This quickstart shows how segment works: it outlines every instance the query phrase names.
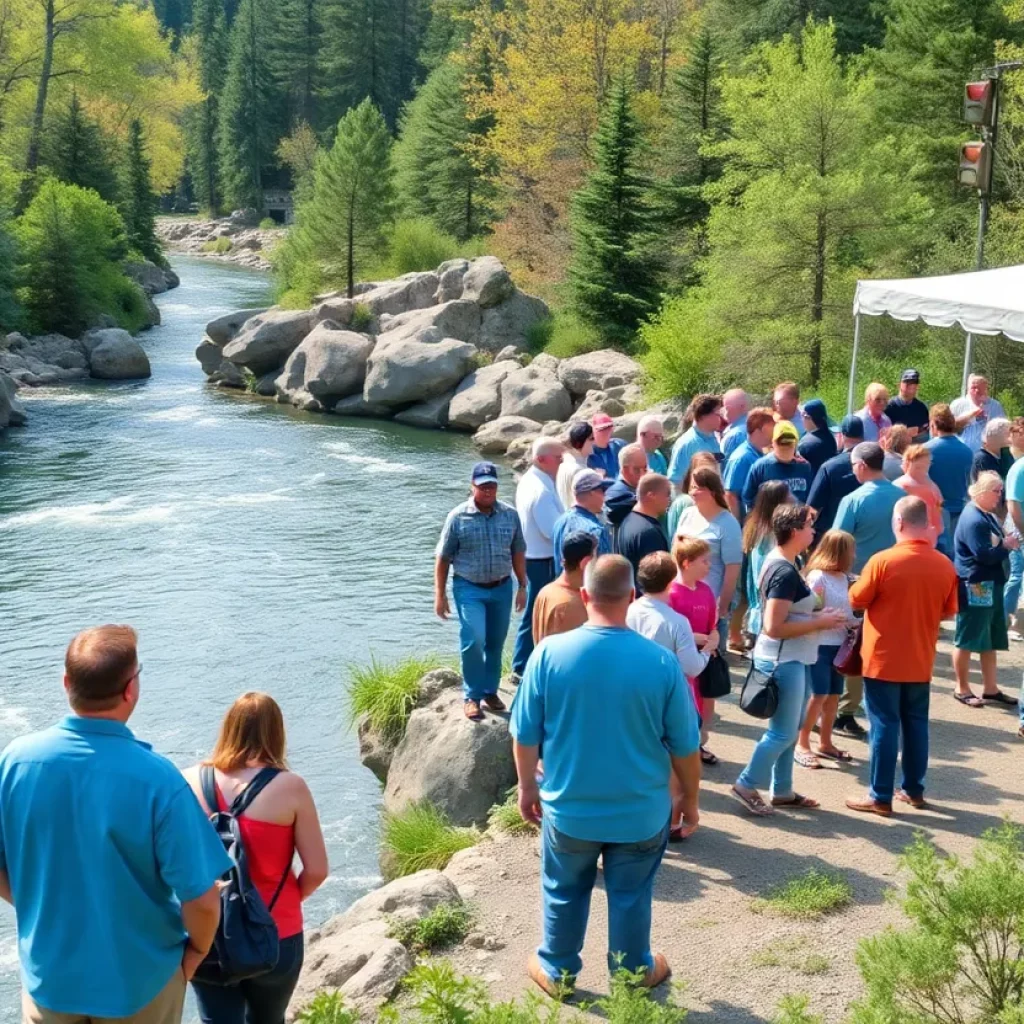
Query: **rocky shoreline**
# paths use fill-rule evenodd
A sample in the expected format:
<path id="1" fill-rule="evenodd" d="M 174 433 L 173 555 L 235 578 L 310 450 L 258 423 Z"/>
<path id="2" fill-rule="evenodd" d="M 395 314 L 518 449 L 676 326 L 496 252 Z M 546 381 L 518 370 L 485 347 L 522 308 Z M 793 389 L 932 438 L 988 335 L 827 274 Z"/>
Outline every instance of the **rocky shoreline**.
<path id="1" fill-rule="evenodd" d="M 239 211 L 228 217 L 203 220 L 178 217 L 157 217 L 156 232 L 166 250 L 235 265 L 267 272 L 273 268 L 265 255 L 288 233 L 286 228 L 264 229 L 256 226 L 253 211 Z"/>

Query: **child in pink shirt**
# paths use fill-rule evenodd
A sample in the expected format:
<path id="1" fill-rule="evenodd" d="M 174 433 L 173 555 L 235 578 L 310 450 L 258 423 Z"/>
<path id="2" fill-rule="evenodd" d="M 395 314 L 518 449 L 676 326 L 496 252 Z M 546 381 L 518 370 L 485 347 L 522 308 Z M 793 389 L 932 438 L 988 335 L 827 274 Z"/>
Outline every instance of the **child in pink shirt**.
<path id="1" fill-rule="evenodd" d="M 719 641 L 717 628 L 718 610 L 716 598 L 710 586 L 702 581 L 711 571 L 710 545 L 700 538 L 681 536 L 674 539 L 672 554 L 680 573 L 669 591 L 669 605 L 689 621 L 698 649 L 717 652 Z M 710 765 L 717 763 L 717 757 L 706 749 L 710 723 L 714 715 L 714 699 L 701 696 L 698 677 L 687 677 L 702 722 L 701 747 L 701 761 Z"/>

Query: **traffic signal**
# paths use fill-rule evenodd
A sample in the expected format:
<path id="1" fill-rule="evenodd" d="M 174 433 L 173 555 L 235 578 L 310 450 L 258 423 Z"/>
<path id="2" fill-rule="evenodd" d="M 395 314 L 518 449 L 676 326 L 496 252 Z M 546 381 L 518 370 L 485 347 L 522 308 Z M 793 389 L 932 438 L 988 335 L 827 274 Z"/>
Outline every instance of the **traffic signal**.
<path id="1" fill-rule="evenodd" d="M 992 160 L 991 145 L 983 141 L 972 141 L 962 145 L 960 151 L 959 182 L 962 186 L 976 189 L 983 194 L 990 191 L 992 172 Z"/>
<path id="2" fill-rule="evenodd" d="M 997 82 L 993 79 L 987 79 L 982 81 L 967 83 L 965 87 L 964 108 L 964 114 L 963 119 L 966 123 L 986 127 L 991 127 L 993 123 L 994 104 Z"/>

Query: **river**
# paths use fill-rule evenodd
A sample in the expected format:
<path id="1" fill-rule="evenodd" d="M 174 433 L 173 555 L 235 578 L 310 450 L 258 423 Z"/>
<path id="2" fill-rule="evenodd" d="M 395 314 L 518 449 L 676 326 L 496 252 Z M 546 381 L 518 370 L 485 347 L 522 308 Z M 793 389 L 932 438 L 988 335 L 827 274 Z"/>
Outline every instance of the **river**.
<path id="1" fill-rule="evenodd" d="M 126 621 L 139 629 L 142 694 L 131 728 L 181 767 L 194 762 L 211 748 L 221 716 L 236 696 L 253 688 L 273 693 L 286 715 L 291 765 L 309 781 L 321 815 L 332 865 L 329 881 L 305 905 L 311 926 L 342 910 L 379 882 L 376 849 L 381 787 L 358 760 L 355 736 L 345 728 L 343 684 L 347 664 L 406 653 L 457 649 L 456 627 L 439 623 L 432 613 L 432 549 L 447 511 L 464 495 L 474 453 L 467 437 L 377 422 L 319 416 L 207 387 L 193 352 L 208 320 L 223 313 L 269 301 L 266 277 L 210 261 L 175 259 L 182 286 L 155 299 L 165 323 L 142 336 L 154 373 L 149 381 L 24 391 L 30 425 L 0 438 L 0 746 L 26 730 L 45 727 L 66 713 L 61 680 L 63 652 L 72 634 L 91 624 Z M 13 911 L 0 908 L 0 1020 L 17 1020 L 19 999 Z"/>

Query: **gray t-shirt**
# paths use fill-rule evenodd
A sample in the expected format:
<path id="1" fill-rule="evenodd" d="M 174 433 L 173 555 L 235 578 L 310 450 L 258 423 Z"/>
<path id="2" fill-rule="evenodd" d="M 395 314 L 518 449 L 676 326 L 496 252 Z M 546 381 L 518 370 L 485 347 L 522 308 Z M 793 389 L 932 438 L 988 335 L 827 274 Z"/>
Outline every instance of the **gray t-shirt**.
<path id="1" fill-rule="evenodd" d="M 790 600 L 792 604 L 786 622 L 808 621 L 817 607 L 817 600 L 794 565 L 775 549 L 766 558 L 761 571 L 759 582 L 763 620 L 768 601 L 774 599 Z M 814 633 L 781 641 L 770 638 L 764 633 L 762 629 L 757 638 L 753 652 L 753 658 L 776 662 L 798 662 L 806 665 L 815 664 L 821 635 Z"/>

